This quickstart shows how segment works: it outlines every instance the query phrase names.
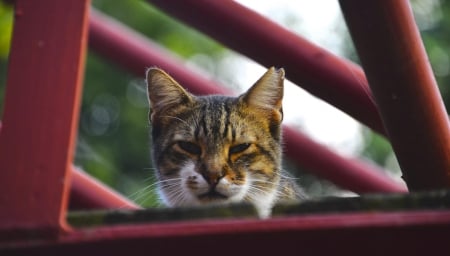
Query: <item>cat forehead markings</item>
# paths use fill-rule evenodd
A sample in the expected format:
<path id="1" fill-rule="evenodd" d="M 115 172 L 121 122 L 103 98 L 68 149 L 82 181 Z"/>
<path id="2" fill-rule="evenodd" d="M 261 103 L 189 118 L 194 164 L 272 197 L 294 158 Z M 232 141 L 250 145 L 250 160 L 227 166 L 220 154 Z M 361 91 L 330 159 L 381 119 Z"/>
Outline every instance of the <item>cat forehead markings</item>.
<path id="1" fill-rule="evenodd" d="M 173 140 L 200 140 L 212 140 L 216 142 L 252 142 L 256 141 L 258 137 L 254 127 L 250 127 L 252 120 L 248 120 L 242 117 L 238 110 L 236 98 L 231 98 L 227 99 L 222 97 L 217 98 L 213 97 L 208 97 L 207 99 L 203 99 L 203 97 L 196 97 L 201 102 L 199 106 L 189 112 L 185 117 L 191 125 L 187 126 L 178 126 L 177 132 L 173 136 Z"/>

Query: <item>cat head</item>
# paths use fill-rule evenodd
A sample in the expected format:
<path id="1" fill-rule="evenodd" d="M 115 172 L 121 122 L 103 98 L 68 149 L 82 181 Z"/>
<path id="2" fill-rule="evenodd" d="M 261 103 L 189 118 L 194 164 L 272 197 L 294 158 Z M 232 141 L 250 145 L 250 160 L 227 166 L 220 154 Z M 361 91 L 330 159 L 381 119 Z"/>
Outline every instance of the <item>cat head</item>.
<path id="1" fill-rule="evenodd" d="M 197 97 L 184 90 L 172 77 L 160 69 L 152 68 L 147 71 L 147 80 L 150 109 L 149 119 L 152 125 L 152 144 L 153 160 L 160 183 L 159 192 L 164 202 L 170 206 L 181 206 L 246 202 L 254 204 L 262 216 L 267 215 L 276 197 L 281 168 L 281 131 L 284 70 L 271 68 L 246 92 L 236 98 L 216 95 Z"/>

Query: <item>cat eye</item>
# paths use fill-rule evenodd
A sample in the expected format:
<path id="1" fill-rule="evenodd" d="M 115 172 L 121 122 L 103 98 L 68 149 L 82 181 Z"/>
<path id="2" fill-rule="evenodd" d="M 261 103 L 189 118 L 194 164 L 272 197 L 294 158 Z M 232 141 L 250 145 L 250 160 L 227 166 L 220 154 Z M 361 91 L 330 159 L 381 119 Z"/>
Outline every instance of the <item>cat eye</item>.
<path id="1" fill-rule="evenodd" d="M 186 141 L 180 141 L 177 143 L 180 148 L 188 153 L 195 155 L 200 155 L 201 153 L 201 147 L 194 143 Z"/>
<path id="2" fill-rule="evenodd" d="M 240 153 L 244 151 L 249 148 L 251 144 L 249 143 L 243 143 L 241 144 L 240 144 L 230 147 L 229 152 L 229 154 L 233 154 Z"/>

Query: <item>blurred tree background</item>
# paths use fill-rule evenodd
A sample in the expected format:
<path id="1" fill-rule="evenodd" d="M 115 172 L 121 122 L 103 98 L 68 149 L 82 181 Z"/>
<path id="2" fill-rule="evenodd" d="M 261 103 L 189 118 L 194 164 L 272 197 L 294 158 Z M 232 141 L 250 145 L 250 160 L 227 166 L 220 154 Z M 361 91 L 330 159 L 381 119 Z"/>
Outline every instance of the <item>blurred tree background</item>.
<path id="1" fill-rule="evenodd" d="M 155 182 L 150 158 L 149 141 L 148 105 L 143 78 L 145 67 L 142 68 L 142 77 L 136 77 L 122 70 L 115 65 L 98 56 L 95 52 L 89 51 L 86 66 L 85 79 L 79 127 L 75 164 L 119 191 L 146 206 L 156 206 L 157 204 L 151 185 Z M 215 64 L 225 57 L 228 50 L 218 43 L 172 19 L 151 6 L 146 2 L 137 0 L 121 1 L 93 0 L 92 5 L 97 9 L 117 19 L 150 38 L 179 56 L 202 67 L 210 75 L 224 81 L 234 81 L 233 72 Z M 450 1 L 412 1 L 414 11 L 435 74 L 448 111 L 450 104 L 450 81 L 449 77 L 450 65 L 450 16 L 445 16 L 450 10 Z M 12 6 L 0 1 L 0 113 L 3 113 L 3 103 L 9 46 L 13 21 Z M 395 157 L 389 144 L 385 139 L 364 128 L 364 143 L 361 156 L 391 170 L 397 169 Z M 300 182 L 312 194 L 320 195 L 333 193 L 339 190 L 327 182 L 319 179 L 302 170 Z M 342 50 L 348 58 L 358 62 L 353 48 L 347 47 Z M 299 169 L 286 162 L 287 169 Z M 343 28 L 342 36 L 351 42 Z M 319 184 L 320 189 L 313 189 Z"/>

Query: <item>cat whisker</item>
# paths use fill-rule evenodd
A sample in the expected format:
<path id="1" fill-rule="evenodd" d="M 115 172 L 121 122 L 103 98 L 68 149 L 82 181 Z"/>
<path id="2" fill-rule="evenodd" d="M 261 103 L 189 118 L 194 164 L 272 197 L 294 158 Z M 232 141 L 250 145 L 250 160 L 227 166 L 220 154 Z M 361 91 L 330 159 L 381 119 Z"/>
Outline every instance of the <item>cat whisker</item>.
<path id="1" fill-rule="evenodd" d="M 252 188 L 256 190 L 262 194 L 269 194 L 272 192 L 267 191 L 267 188 L 261 185 L 251 184 L 249 192 Z M 278 197 L 288 197 L 289 195 L 289 194 L 281 190 L 275 190 L 275 195 Z M 254 192 L 253 190 L 252 192 Z"/>
<path id="2" fill-rule="evenodd" d="M 291 177 L 293 176 L 283 174 L 283 172 L 279 174 L 281 178 L 282 178 L 290 180 L 299 180 L 299 178 L 297 177 Z"/>
<path id="3" fill-rule="evenodd" d="M 151 190 L 147 188 L 144 188 L 134 193 L 130 199 L 134 201 L 135 202 L 140 205 L 140 204 L 146 200 L 144 199 L 148 197 L 147 196 L 151 194 L 154 190 Z"/>
<path id="4" fill-rule="evenodd" d="M 164 186 L 168 186 L 172 185 L 171 183 L 174 183 L 179 180 L 182 180 L 182 178 L 175 178 L 166 180 L 158 181 L 157 181 L 151 184 L 144 187 L 145 188 L 140 189 L 127 197 L 130 198 L 130 199 L 138 203 L 139 203 L 139 200 L 148 195 L 156 189 L 160 184 L 170 182 Z M 174 184 L 173 185 L 177 185 L 178 184 Z"/>
<path id="5" fill-rule="evenodd" d="M 250 180 L 251 184 L 260 183 L 270 184 L 273 185 L 278 186 L 279 184 L 279 183 L 266 180 L 258 179 L 251 178 Z"/>
<path id="6" fill-rule="evenodd" d="M 177 186 L 167 192 L 166 191 L 166 196 L 170 198 L 172 203 L 175 205 L 183 205 L 186 200 L 186 195 L 183 190 L 180 186 Z"/>
<path id="7" fill-rule="evenodd" d="M 270 194 L 266 191 L 265 190 L 253 187 L 248 191 L 247 195 L 248 194 L 251 197 L 255 199 L 256 198 L 258 198 L 265 195 L 266 195 Z"/>
<path id="8" fill-rule="evenodd" d="M 272 190 L 268 191 L 266 187 L 254 184 L 251 184 L 249 187 L 248 193 L 250 194 L 261 195 L 267 195 L 272 193 L 273 192 Z"/>
<path id="9" fill-rule="evenodd" d="M 173 180 L 179 180 L 177 179 L 169 179 L 171 180 L 167 180 L 157 181 L 149 185 L 148 185 L 145 187 L 130 195 L 129 196 L 129 197 L 133 197 L 135 195 L 139 193 L 149 189 L 150 188 L 154 187 L 164 182 L 171 182 Z"/>
<path id="10" fill-rule="evenodd" d="M 150 176 L 148 177 L 143 180 L 142 179 L 142 183 L 146 184 L 149 183 L 153 183 L 157 181 L 157 179 L 155 178 L 156 177 Z"/>

